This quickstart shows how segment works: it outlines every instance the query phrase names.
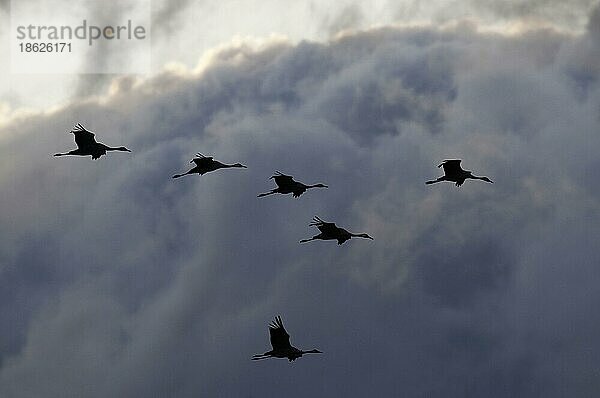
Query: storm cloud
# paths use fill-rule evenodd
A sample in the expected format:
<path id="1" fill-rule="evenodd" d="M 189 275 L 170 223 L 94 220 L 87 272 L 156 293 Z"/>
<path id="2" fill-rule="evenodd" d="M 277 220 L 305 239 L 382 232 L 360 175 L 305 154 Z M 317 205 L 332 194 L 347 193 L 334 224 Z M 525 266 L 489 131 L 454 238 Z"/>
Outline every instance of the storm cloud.
<path id="1" fill-rule="evenodd" d="M 268 396 L 284 391 L 286 396 L 443 396 L 447 397 L 592 396 L 599 390 L 600 326 L 595 305 L 600 299 L 599 245 L 600 192 L 593 178 L 600 162 L 598 69 L 585 67 L 599 45 L 597 10 L 583 35 L 572 36 L 549 30 L 534 30 L 511 36 L 480 32 L 475 24 L 460 24 L 452 28 L 384 28 L 352 33 L 328 42 L 291 42 L 276 38 L 260 41 L 240 40 L 206 53 L 196 70 L 171 68 L 151 78 L 124 77 L 114 80 L 107 95 L 84 99 L 52 111 L 15 118 L 0 129 L 0 395 L 13 397 L 200 396 Z M 296 361 L 251 362 L 248 358 L 268 347 L 267 324 L 275 314 L 281 314 L 295 346 L 321 349 L 325 354 Z M 133 154 L 111 153 L 99 160 L 50 157 L 74 145 L 68 130 L 80 121 L 108 145 L 126 145 Z M 297 243 L 315 232 L 307 225 L 314 214 L 357 232 L 368 232 L 375 241 L 352 240 L 340 247 L 331 242 Z M 276 169 L 306 182 L 326 182 L 330 189 L 310 191 L 298 199 L 286 197 L 255 198 L 272 185 L 268 178 Z M 437 165 L 444 158 L 461 158 L 465 168 L 494 179 L 495 185 L 470 180 L 458 189 L 451 184 L 423 185 L 426 180 L 441 175 Z M 248 170 L 229 170 L 172 181 L 171 174 L 186 170 L 195 152 L 248 165 Z"/>

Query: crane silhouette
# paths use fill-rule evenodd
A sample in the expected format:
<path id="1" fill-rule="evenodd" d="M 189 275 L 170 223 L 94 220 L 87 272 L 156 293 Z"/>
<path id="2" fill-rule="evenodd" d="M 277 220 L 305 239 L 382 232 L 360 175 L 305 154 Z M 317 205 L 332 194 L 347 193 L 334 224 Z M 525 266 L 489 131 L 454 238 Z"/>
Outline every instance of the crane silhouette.
<path id="1" fill-rule="evenodd" d="M 252 357 L 252 360 L 258 360 L 272 358 L 286 358 L 291 362 L 301 357 L 305 354 L 312 353 L 323 353 L 316 349 L 304 351 L 292 346 L 289 341 L 290 337 L 284 327 L 280 316 L 276 316 L 274 320 L 269 324 L 270 341 L 273 349 L 263 354 L 257 354 Z"/>
<path id="2" fill-rule="evenodd" d="M 205 156 L 197 152 L 196 158 L 192 159 L 189 163 L 195 163 L 195 167 L 194 167 L 185 173 L 181 174 L 177 174 L 172 177 L 177 178 L 187 175 L 192 174 L 197 174 L 201 175 L 223 168 L 248 168 L 240 163 L 232 164 L 224 164 L 220 162 L 215 160 L 211 157 Z"/>
<path id="3" fill-rule="evenodd" d="M 276 175 L 271 176 L 270 179 L 274 179 L 277 186 L 277 188 L 271 190 L 271 191 L 259 194 L 258 197 L 262 197 L 278 193 L 283 194 L 287 194 L 292 193 L 293 197 L 297 198 L 301 195 L 307 190 L 311 188 L 328 188 L 328 186 L 320 183 L 312 185 L 308 185 L 294 180 L 292 176 L 286 175 L 278 171 L 277 170 Z"/>
<path id="4" fill-rule="evenodd" d="M 454 182 L 456 186 L 460 186 L 464 183 L 466 179 L 477 179 L 492 183 L 494 182 L 487 177 L 476 176 L 470 171 L 462 169 L 460 165 L 461 161 L 460 159 L 452 159 L 450 160 L 445 160 L 437 167 L 443 167 L 444 172 L 444 176 L 439 177 L 435 180 L 427 181 L 426 184 L 432 184 L 440 182 L 447 181 Z"/>
<path id="5" fill-rule="evenodd" d="M 319 234 L 312 237 L 313 238 L 305 239 L 301 240 L 300 243 L 303 243 L 315 240 L 337 240 L 339 246 L 345 242 L 353 237 L 359 237 L 373 240 L 372 237 L 365 233 L 357 233 L 359 234 L 352 233 L 342 228 L 336 226 L 335 223 L 330 222 L 326 222 L 321 219 L 317 216 L 315 216 L 312 222 L 308 225 L 312 226 L 316 226 L 320 230 Z"/>
<path id="6" fill-rule="evenodd" d="M 79 123 L 69 132 L 74 134 L 74 138 L 78 148 L 66 153 L 58 153 L 53 156 L 65 156 L 69 155 L 80 156 L 91 156 L 93 160 L 95 160 L 106 154 L 107 151 L 119 151 L 132 152 L 123 146 L 119 147 L 110 147 L 95 140 L 95 134 L 92 132 L 86 129 Z"/>

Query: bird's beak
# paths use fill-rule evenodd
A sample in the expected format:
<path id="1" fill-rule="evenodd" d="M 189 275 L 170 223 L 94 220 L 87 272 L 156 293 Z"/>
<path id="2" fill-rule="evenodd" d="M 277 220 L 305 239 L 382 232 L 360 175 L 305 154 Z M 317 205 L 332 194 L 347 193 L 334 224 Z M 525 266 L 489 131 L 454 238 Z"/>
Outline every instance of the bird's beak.
<path id="1" fill-rule="evenodd" d="M 371 240 L 374 240 L 374 238 L 368 235 L 367 234 L 367 238 Z"/>

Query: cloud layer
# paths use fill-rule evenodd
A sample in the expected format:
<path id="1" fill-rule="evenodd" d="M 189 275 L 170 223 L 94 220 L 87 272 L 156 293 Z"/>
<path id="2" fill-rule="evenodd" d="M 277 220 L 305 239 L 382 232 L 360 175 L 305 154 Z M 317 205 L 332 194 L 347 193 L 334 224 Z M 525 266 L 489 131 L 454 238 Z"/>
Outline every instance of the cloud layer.
<path id="1" fill-rule="evenodd" d="M 598 166 L 599 71 L 592 66 L 600 44 L 596 12 L 583 36 L 566 36 L 546 29 L 513 36 L 479 33 L 472 24 L 445 30 L 385 28 L 357 33 L 327 43 L 301 42 L 296 45 L 275 38 L 259 44 L 241 40 L 207 55 L 198 71 L 167 71 L 145 82 L 126 77 L 115 81 L 108 97 L 84 100 L 52 112 L 15 120 L 0 131 L 0 292 L 0 395 L 13 397 L 200 396 L 266 396 L 281 390 L 288 396 L 593 396 L 598 389 L 599 328 L 594 304 L 600 299 L 597 240 L 600 227 L 599 194 L 593 178 Z M 317 347 L 326 354 L 289 363 L 281 361 L 250 362 L 250 356 L 268 349 L 267 322 L 280 313 L 295 345 L 307 349 Z M 131 147 L 133 154 L 112 153 L 98 161 L 49 156 L 74 145 L 66 131 L 78 121 L 95 131 L 103 143 Z M 297 243 L 315 233 L 307 224 L 315 213 L 355 232 L 368 232 L 376 241 L 353 240 L 340 247 L 331 242 Z M 463 167 L 493 178 L 495 185 L 471 181 L 459 189 L 449 184 L 425 186 L 424 181 L 440 174 L 435 166 L 445 158 L 463 158 Z M 255 196 L 271 188 L 269 177 L 277 169 L 306 182 L 326 182 L 330 187 L 295 198 Z M 199 151 L 223 161 L 247 163 L 249 170 L 230 170 L 172 181 L 171 174 L 187 170 L 189 158 Z"/>
<path id="2" fill-rule="evenodd" d="M 204 1 L 174 0 L 135 0 L 140 4 L 147 4 L 152 12 L 152 72 L 158 72 L 167 63 L 177 62 L 192 67 L 200 54 L 235 37 L 266 37 L 275 32 L 290 38 L 294 44 L 302 40 L 325 41 L 344 31 L 353 31 L 381 26 L 427 24 L 442 26 L 460 21 L 471 21 L 489 30 L 517 32 L 542 26 L 578 34 L 584 30 L 588 15 L 596 2 L 592 0 L 573 0 L 566 2 L 551 0 L 505 0 L 501 2 L 486 0 L 455 1 L 433 0 L 426 3 L 413 0 L 380 0 L 367 5 L 357 0 L 313 1 L 297 1 L 285 3 L 275 0 L 263 0 L 258 8 L 253 0 L 222 0 L 218 3 Z M 0 123 L 11 114 L 22 108 L 44 109 L 71 100 L 76 100 L 105 91 L 112 76 L 96 74 L 66 75 L 21 75 L 12 71 L 7 56 L 0 60 L 0 108 L 6 102 L 10 112 L 0 112 Z M 136 20 L 131 12 L 113 2 L 109 5 L 103 3 L 101 9 L 93 2 L 79 2 L 89 6 L 87 13 L 76 7 L 65 7 L 63 3 L 52 0 L 63 17 L 72 14 L 81 19 L 83 12 L 91 20 L 112 15 L 119 19 L 125 14 Z M 109 65 L 135 62 L 132 54 L 111 50 L 100 56 L 94 54 L 83 62 L 95 65 Z M 9 0 L 0 0 L 0 46 L 8 52 L 10 28 Z M 52 13 L 47 20 L 55 20 L 58 14 Z M 48 5 L 51 0 L 39 0 Z"/>

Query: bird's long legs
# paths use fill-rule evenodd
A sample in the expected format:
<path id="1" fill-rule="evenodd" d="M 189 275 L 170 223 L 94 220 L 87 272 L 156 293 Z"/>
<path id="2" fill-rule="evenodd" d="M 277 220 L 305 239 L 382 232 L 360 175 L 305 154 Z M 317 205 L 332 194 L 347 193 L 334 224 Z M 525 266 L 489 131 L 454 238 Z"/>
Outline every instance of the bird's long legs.
<path id="1" fill-rule="evenodd" d="M 187 172 L 186 173 L 173 175 L 172 179 L 173 178 L 177 178 L 182 177 L 186 175 L 188 175 L 193 173 L 193 169 L 192 169 Z"/>
<path id="2" fill-rule="evenodd" d="M 57 153 L 52 156 L 58 157 L 61 156 L 76 155 L 76 153 L 74 153 L 78 150 L 74 150 L 64 153 Z"/>
<path id="3" fill-rule="evenodd" d="M 300 243 L 304 243 L 319 239 L 321 238 L 321 237 L 320 233 L 319 235 L 316 235 L 308 239 L 306 239 L 300 240 Z"/>
<path id="4" fill-rule="evenodd" d="M 262 354 L 256 354 L 250 359 L 254 360 L 258 360 L 267 359 L 271 357 L 270 355 Z"/>
<path id="5" fill-rule="evenodd" d="M 441 176 L 435 180 L 426 181 L 426 184 L 432 184 L 440 182 L 446 181 L 446 177 L 445 176 Z"/>
<path id="6" fill-rule="evenodd" d="M 262 197 L 278 193 L 278 189 L 274 189 L 268 192 L 259 194 L 257 197 Z"/>

